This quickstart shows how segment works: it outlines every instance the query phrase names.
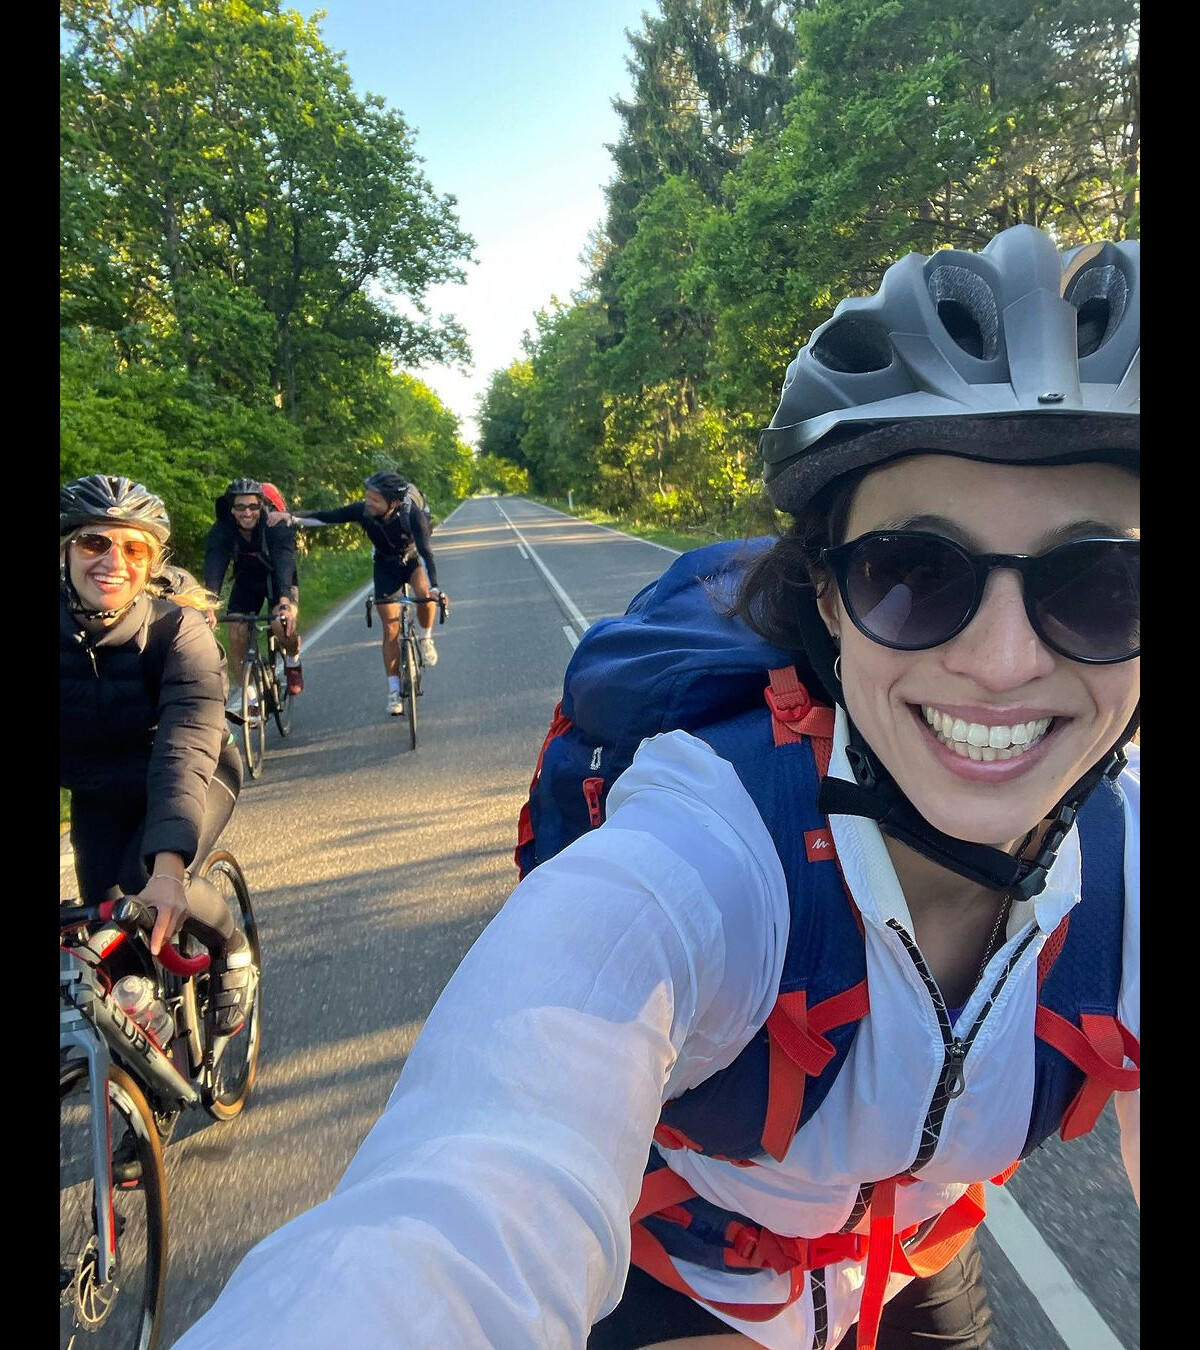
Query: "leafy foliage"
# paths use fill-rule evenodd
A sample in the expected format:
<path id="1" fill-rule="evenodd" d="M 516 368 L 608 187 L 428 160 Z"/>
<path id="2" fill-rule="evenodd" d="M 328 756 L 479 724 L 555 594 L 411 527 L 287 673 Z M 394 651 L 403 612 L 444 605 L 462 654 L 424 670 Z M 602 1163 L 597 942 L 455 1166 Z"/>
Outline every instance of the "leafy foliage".
<path id="1" fill-rule="evenodd" d="M 946 246 L 979 248 L 1000 229 L 1024 220 L 1050 230 L 1063 247 L 1099 239 L 1136 237 L 1140 229 L 1140 5 L 1132 0 L 789 0 L 662 0 L 630 40 L 631 97 L 614 103 L 622 121 L 604 226 L 588 242 L 591 284 L 573 303 L 539 315 L 526 341 L 528 372 L 519 387 L 492 381 L 480 413 L 506 428 L 492 448 L 527 470 L 536 491 L 585 491 L 597 507 L 697 530 L 761 511 L 755 440 L 771 413 L 789 359 L 842 296 L 872 292 L 892 260 Z"/>
<path id="2" fill-rule="evenodd" d="M 354 496 L 385 445 L 424 478 L 431 501 L 455 500 L 471 486 L 471 457 L 454 418 L 406 368 L 470 360 L 464 333 L 456 319 L 430 316 L 424 297 L 432 285 L 463 279 L 474 244 L 457 223 L 454 197 L 434 193 L 404 117 L 375 96 L 357 94 L 340 56 L 323 46 L 318 22 L 281 9 L 278 0 L 63 0 L 60 22 L 71 46 L 60 59 L 60 244 L 62 355 L 61 472 L 128 471 L 165 495 L 175 521 L 177 551 L 192 556 L 211 510 L 211 496 L 231 477 L 247 473 L 277 482 L 291 500 Z"/>

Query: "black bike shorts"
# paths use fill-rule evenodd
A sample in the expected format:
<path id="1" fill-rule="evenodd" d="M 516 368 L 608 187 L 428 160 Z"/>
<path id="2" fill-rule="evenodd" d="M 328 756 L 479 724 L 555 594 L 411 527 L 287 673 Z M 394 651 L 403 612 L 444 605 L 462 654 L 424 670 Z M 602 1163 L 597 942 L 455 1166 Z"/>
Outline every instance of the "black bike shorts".
<path id="1" fill-rule="evenodd" d="M 377 603 L 398 595 L 409 582 L 416 571 L 423 565 L 419 554 L 415 554 L 410 561 L 402 561 L 396 557 L 374 559 L 374 595 Z"/>
<path id="2" fill-rule="evenodd" d="M 879 1350 L 980 1350 L 989 1344 L 993 1322 L 980 1251 L 974 1235 L 943 1271 L 923 1279 L 915 1279 L 884 1305 L 877 1343 Z M 699 1304 L 664 1285 L 637 1267 L 631 1267 L 624 1294 L 616 1309 L 592 1328 L 586 1350 L 625 1350 L 682 1337 L 728 1336 L 734 1329 Z M 853 1326 L 839 1344 L 838 1350 L 856 1350 L 857 1328 Z"/>
<path id="3" fill-rule="evenodd" d="M 230 613 L 258 614 L 269 597 L 265 581 L 239 576 L 235 576 L 226 607 Z"/>

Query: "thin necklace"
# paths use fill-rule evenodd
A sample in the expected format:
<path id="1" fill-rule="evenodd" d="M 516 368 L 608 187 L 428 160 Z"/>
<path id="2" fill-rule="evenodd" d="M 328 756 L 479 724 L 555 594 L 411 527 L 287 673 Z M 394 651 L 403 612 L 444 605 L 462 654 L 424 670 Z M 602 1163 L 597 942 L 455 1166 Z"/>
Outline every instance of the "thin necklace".
<path id="1" fill-rule="evenodd" d="M 1009 913 L 1012 898 L 1011 893 L 1006 893 L 1003 897 L 980 964 L 975 983 L 979 983 L 993 954 L 999 934 Z"/>
<path id="2" fill-rule="evenodd" d="M 976 985 L 980 982 L 994 951 L 998 937 L 1009 914 L 1012 901 L 1012 892 L 1006 892 L 1003 897 L 981 961 L 976 979 Z M 1024 853 L 1036 831 L 1035 827 L 1026 834 L 1016 854 L 1018 858 Z"/>

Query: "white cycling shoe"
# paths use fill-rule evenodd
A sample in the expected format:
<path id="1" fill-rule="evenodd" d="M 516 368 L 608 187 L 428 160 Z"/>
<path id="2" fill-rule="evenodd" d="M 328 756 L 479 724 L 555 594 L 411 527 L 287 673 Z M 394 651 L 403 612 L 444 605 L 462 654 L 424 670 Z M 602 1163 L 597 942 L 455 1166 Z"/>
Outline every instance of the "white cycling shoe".
<path id="1" fill-rule="evenodd" d="M 434 642 L 432 637 L 419 638 L 419 644 L 423 662 L 426 666 L 431 667 L 436 665 L 438 660 L 438 656 Z"/>
<path id="2" fill-rule="evenodd" d="M 387 702 L 387 710 L 390 715 L 399 716 L 404 714 L 404 706 L 402 697 L 398 691 L 389 691 Z"/>

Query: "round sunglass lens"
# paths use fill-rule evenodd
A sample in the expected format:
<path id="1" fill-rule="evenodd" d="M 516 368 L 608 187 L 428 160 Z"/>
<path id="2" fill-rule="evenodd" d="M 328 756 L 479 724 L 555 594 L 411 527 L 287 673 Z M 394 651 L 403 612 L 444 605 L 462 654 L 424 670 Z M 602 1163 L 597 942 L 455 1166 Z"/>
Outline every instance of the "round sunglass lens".
<path id="1" fill-rule="evenodd" d="M 975 579 L 969 561 L 950 544 L 937 539 L 900 536 L 883 536 L 865 541 L 853 554 L 846 575 L 847 602 L 858 625 L 876 640 L 898 648 L 916 650 L 937 646 L 949 639 L 971 611 L 975 597 Z"/>
<path id="2" fill-rule="evenodd" d="M 1140 548 L 1103 541 L 1083 541 L 1054 550 L 1046 555 L 1030 589 L 1034 615 L 1047 642 L 1062 654 L 1085 661 L 1106 662 L 1126 659 L 1140 650 Z"/>

